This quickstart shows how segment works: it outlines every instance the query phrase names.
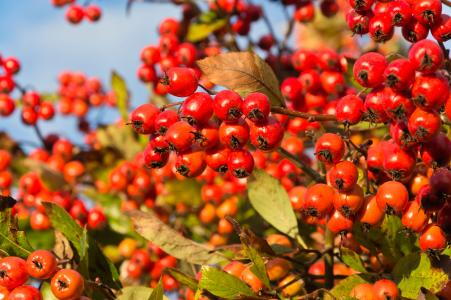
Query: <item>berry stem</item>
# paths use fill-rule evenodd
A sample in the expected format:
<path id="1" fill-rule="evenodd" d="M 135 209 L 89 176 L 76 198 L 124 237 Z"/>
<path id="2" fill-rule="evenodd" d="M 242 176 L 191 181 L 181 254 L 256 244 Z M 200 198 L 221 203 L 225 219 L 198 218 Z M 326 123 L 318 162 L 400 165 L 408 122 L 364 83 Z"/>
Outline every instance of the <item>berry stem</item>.
<path id="1" fill-rule="evenodd" d="M 174 107 L 180 105 L 182 105 L 184 101 L 178 101 L 180 102 L 175 102 L 163 105 L 161 108 L 161 111 L 163 111 L 167 109 L 168 108 Z"/>
<path id="2" fill-rule="evenodd" d="M 33 128 L 38 138 L 42 144 L 44 148 L 44 149 L 49 150 L 51 149 L 48 149 L 47 143 L 46 143 L 41 131 L 37 124 L 35 124 L 34 123 Z"/>
<path id="3" fill-rule="evenodd" d="M 274 114 L 275 113 L 291 116 L 294 117 L 298 117 L 302 118 L 307 119 L 310 121 L 337 121 L 336 117 L 335 115 L 323 114 L 312 114 L 296 111 L 281 107 L 275 106 L 277 107 L 272 107 L 271 110 Z"/>
<path id="4" fill-rule="evenodd" d="M 200 87 L 206 92 L 210 95 L 215 95 L 218 93 L 214 91 L 210 89 L 209 89 L 203 85 L 199 83 L 198 86 Z"/>
<path id="5" fill-rule="evenodd" d="M 280 46 L 281 51 L 287 50 L 287 44 L 289 39 L 293 32 L 294 26 L 294 18 L 291 18 L 289 15 L 286 5 L 282 5 L 285 18 L 286 18 L 288 25 L 288 27 L 286 31 L 283 39 Z M 279 53 L 280 56 L 283 53 Z"/>
<path id="6" fill-rule="evenodd" d="M 451 7 L 451 1 L 449 0 L 441 0 L 441 2 L 445 5 L 449 7 Z"/>
<path id="7" fill-rule="evenodd" d="M 279 153 L 295 163 L 301 170 L 316 182 L 321 183 L 325 183 L 325 178 L 322 176 L 316 171 L 306 164 L 301 160 L 283 148 L 279 146 L 278 151 Z"/>

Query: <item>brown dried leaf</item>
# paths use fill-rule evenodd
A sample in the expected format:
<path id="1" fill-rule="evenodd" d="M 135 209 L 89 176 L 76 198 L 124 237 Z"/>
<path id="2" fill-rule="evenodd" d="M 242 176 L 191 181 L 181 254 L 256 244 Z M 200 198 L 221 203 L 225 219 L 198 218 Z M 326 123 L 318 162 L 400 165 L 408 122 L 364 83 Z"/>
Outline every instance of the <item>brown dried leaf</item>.
<path id="1" fill-rule="evenodd" d="M 266 94 L 270 99 L 273 106 L 281 106 L 285 107 L 285 103 L 279 88 L 279 83 L 276 76 L 270 66 L 257 55 L 252 52 L 231 52 L 209 57 L 197 61 L 197 64 L 207 78 L 214 83 L 235 91 L 243 96 L 253 92 L 260 92 Z"/>
<path id="2" fill-rule="evenodd" d="M 216 252 L 211 252 L 210 249 L 204 246 L 182 236 L 181 234 L 164 223 L 152 212 L 131 211 L 126 214 L 131 217 L 133 223 L 136 231 L 146 239 L 157 245 L 167 253 L 181 260 L 184 260 L 193 264 L 214 264 L 227 259 L 224 256 Z"/>
<path id="3" fill-rule="evenodd" d="M 60 231 L 56 230 L 55 231 L 55 242 L 54 246 L 53 251 L 58 258 L 68 260 L 72 260 L 74 257 L 74 252 L 68 240 Z M 70 263 L 65 264 L 70 266 Z"/>

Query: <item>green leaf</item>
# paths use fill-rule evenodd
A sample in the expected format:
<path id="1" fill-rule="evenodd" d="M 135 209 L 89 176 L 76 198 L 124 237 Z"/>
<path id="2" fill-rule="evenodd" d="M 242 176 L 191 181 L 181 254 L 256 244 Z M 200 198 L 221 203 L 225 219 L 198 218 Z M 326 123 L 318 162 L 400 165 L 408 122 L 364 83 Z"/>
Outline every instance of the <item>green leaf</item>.
<path id="1" fill-rule="evenodd" d="M 26 232 L 26 236 L 30 244 L 33 249 L 52 249 L 54 245 L 55 241 L 54 231 L 52 230 L 41 230 L 39 231 L 31 230 Z"/>
<path id="2" fill-rule="evenodd" d="M 346 265 L 359 272 L 365 273 L 367 272 L 363 264 L 359 255 L 351 249 L 343 247 L 341 250 L 341 258 L 342 260 Z"/>
<path id="3" fill-rule="evenodd" d="M 252 247 L 246 245 L 245 247 L 247 255 L 252 262 L 253 264 L 251 267 L 251 271 L 263 282 L 266 287 L 270 288 L 270 283 L 266 270 L 265 263 L 263 259 L 256 249 Z"/>
<path id="4" fill-rule="evenodd" d="M 353 288 L 358 284 L 367 283 L 369 279 L 367 276 L 361 275 L 351 275 L 344 279 L 339 282 L 330 292 L 333 295 L 338 299 L 341 299 L 348 296 Z M 330 300 L 333 298 L 329 295 L 325 293 L 324 298 L 326 300 Z"/>
<path id="5" fill-rule="evenodd" d="M 121 288 L 120 294 L 117 298 L 117 300 L 143 300 L 150 299 L 151 296 L 153 292 L 153 289 L 151 288 L 146 287 L 142 286 L 130 286 L 122 289 Z M 164 296 L 161 298 L 168 300 L 168 298 Z"/>
<path id="6" fill-rule="evenodd" d="M 218 297 L 228 299 L 235 299 L 241 296 L 255 296 L 254 292 L 242 281 L 236 277 L 225 272 L 209 266 L 203 266 L 201 270 L 201 279 L 199 283 L 199 287 L 208 291 L 212 294 Z"/>
<path id="7" fill-rule="evenodd" d="M 197 61 L 197 64 L 208 80 L 218 85 L 223 86 L 245 96 L 253 92 L 260 92 L 266 94 L 269 98 L 273 106 L 285 106 L 285 102 L 280 90 L 278 80 L 271 67 L 256 54 L 252 52 L 229 52 L 205 58 Z"/>
<path id="8" fill-rule="evenodd" d="M 194 291 L 198 289 L 198 284 L 196 279 L 184 273 L 177 269 L 173 268 L 169 268 L 165 269 L 165 273 L 166 272 L 176 279 L 177 281 L 183 285 L 187 286 L 189 288 Z"/>
<path id="9" fill-rule="evenodd" d="M 431 267 L 431 261 L 426 253 L 412 253 L 400 259 L 395 266 L 392 272 L 395 282 L 396 281 L 401 292 L 402 297 L 413 299 L 417 297 L 422 287 L 426 288 L 433 293 L 436 293 L 442 289 L 448 280 L 448 275 L 443 270 Z"/>
<path id="10" fill-rule="evenodd" d="M 270 224 L 280 231 L 294 238 L 299 235 L 297 220 L 293 210 L 287 193 L 278 180 L 274 178 L 262 170 L 254 170 L 252 178 L 248 184 L 248 195 L 251 203 L 255 210 Z"/>
<path id="11" fill-rule="evenodd" d="M 0 211 L 0 255 L 18 256 L 24 258 L 26 258 L 33 250 L 28 241 L 26 237 L 24 232 L 18 230 L 17 221 L 12 215 L 10 207 Z M 2 197 L 1 201 L 7 201 L 3 199 L 10 197 Z"/>
<path id="12" fill-rule="evenodd" d="M 116 98 L 116 104 L 123 121 L 127 121 L 128 119 L 128 110 L 129 92 L 125 81 L 122 76 L 117 73 L 116 71 L 112 71 L 110 80 L 111 86 Z"/>
<path id="13" fill-rule="evenodd" d="M 169 180 L 164 183 L 165 189 L 165 193 L 158 195 L 157 203 L 174 205 L 178 203 L 183 203 L 188 204 L 192 206 L 198 206 L 202 202 L 201 195 L 201 190 L 202 184 L 197 180 L 188 178 L 181 180 Z"/>
<path id="14" fill-rule="evenodd" d="M 186 39 L 191 42 L 197 42 L 201 41 L 205 39 L 211 34 L 216 31 L 224 27 L 227 23 L 227 19 L 218 19 L 210 23 L 191 23 L 188 29 L 188 33 L 187 34 Z"/>
<path id="15" fill-rule="evenodd" d="M 103 283 L 113 288 L 120 288 L 119 275 L 115 267 L 105 256 L 95 241 L 84 229 L 80 227 L 66 211 L 61 207 L 53 203 L 43 203 L 46 209 L 46 212 L 49 217 L 53 227 L 58 229 L 71 243 L 73 245 L 79 256 L 79 260 L 81 263 L 81 271 L 86 278 L 93 280 L 97 277 L 101 278 Z"/>
<path id="16" fill-rule="evenodd" d="M 99 142 L 102 147 L 110 147 L 115 149 L 119 151 L 123 156 L 125 158 L 129 160 L 135 157 L 135 155 L 143 149 L 142 145 L 139 143 L 138 139 L 131 126 L 121 126 L 114 124 L 105 127 L 97 129 L 97 138 Z"/>
<path id="17" fill-rule="evenodd" d="M 451 256 L 451 246 L 447 246 L 442 252 L 441 254 L 444 255 Z"/>
<path id="18" fill-rule="evenodd" d="M 51 290 L 50 283 L 46 281 L 43 281 L 41 286 L 40 289 L 40 290 L 42 297 L 43 300 L 59 300 L 53 294 Z"/>
<path id="19" fill-rule="evenodd" d="M 167 253 L 179 259 L 195 264 L 214 264 L 226 260 L 224 256 L 216 252 L 211 253 L 209 248 L 184 237 L 178 232 L 168 226 L 159 219 L 154 212 L 150 211 L 146 213 L 141 211 L 132 211 L 127 213 L 131 218 L 137 232 L 146 239 L 150 241 L 158 246 Z"/>
<path id="20" fill-rule="evenodd" d="M 164 292 L 162 284 L 161 277 L 160 279 L 157 286 L 154 288 L 149 298 L 149 300 L 163 300 Z"/>

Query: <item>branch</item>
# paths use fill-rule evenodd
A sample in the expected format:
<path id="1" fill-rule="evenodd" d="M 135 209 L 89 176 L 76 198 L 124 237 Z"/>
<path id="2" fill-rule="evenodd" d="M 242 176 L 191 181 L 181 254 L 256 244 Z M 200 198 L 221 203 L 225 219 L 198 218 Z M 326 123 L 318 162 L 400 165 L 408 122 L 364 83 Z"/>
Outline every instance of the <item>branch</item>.
<path id="1" fill-rule="evenodd" d="M 279 153 L 287 158 L 293 162 L 306 174 L 316 182 L 322 183 L 326 182 L 324 177 L 320 175 L 320 174 L 297 157 L 292 154 L 283 148 L 279 146 L 278 151 Z"/>
<path id="2" fill-rule="evenodd" d="M 41 142 L 44 149 L 49 150 L 48 147 L 47 143 L 46 143 L 41 131 L 40 130 L 37 124 L 34 124 L 33 127 L 36 134 L 38 138 Z"/>
<path id="3" fill-rule="evenodd" d="M 451 7 L 451 1 L 449 0 L 441 0 L 441 2 L 445 5 L 449 7 Z"/>
<path id="4" fill-rule="evenodd" d="M 271 107 L 271 112 L 290 116 L 294 117 L 298 117 L 302 118 L 307 119 L 311 122 L 312 121 L 337 121 L 336 117 L 335 115 L 323 114 L 312 114 L 296 111 L 281 107 Z"/>

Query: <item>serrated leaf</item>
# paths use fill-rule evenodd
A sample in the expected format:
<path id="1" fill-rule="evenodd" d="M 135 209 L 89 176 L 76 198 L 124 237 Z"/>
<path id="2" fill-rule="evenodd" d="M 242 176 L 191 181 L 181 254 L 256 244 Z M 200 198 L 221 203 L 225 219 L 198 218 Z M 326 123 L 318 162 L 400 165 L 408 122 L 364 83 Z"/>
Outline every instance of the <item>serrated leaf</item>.
<path id="1" fill-rule="evenodd" d="M 196 279 L 188 275 L 177 269 L 173 268 L 169 268 L 165 269 L 165 273 L 166 272 L 176 279 L 177 281 L 183 285 L 187 286 L 189 288 L 194 291 L 198 289 L 198 284 Z"/>
<path id="2" fill-rule="evenodd" d="M 53 228 L 57 228 L 70 242 L 74 247 L 78 254 L 79 260 L 82 264 L 80 270 L 86 278 L 93 280 L 97 277 L 101 278 L 103 283 L 113 288 L 120 288 L 119 275 L 114 265 L 105 256 L 93 238 L 79 226 L 67 212 L 61 207 L 56 204 L 45 202 L 43 204 L 50 219 Z"/>
<path id="3" fill-rule="evenodd" d="M 195 264 L 214 264 L 226 260 L 224 256 L 216 252 L 210 253 L 210 249 L 204 246 L 184 237 L 179 233 L 164 223 L 152 212 L 131 211 L 126 214 L 131 217 L 132 222 L 137 232 L 146 239 L 157 245 L 167 253 L 179 259 Z"/>
<path id="4" fill-rule="evenodd" d="M 17 221 L 12 215 L 10 208 L 5 208 L 0 211 L 0 255 L 18 256 L 19 257 L 26 258 L 33 250 L 28 241 L 25 235 L 25 232 L 18 230 Z M 9 197 L 1 197 L 2 202 L 6 198 L 11 198 Z"/>
<path id="5" fill-rule="evenodd" d="M 157 199 L 157 203 L 174 205 L 178 203 L 183 203 L 188 204 L 191 206 L 198 206 L 202 202 L 201 195 L 201 190 L 202 184 L 197 180 L 188 178 L 181 180 L 169 180 L 164 183 L 164 193 L 158 195 Z"/>
<path id="6" fill-rule="evenodd" d="M 205 58 L 196 62 L 197 64 L 208 80 L 216 84 L 235 91 L 243 96 L 253 92 L 260 92 L 266 94 L 270 99 L 272 105 L 277 106 L 285 106 L 284 100 L 280 91 L 278 79 L 269 65 L 253 52 L 229 52 Z"/>
<path id="7" fill-rule="evenodd" d="M 436 293 L 442 289 L 448 280 L 448 275 L 443 270 L 431 267 L 431 261 L 426 253 L 412 253 L 400 259 L 395 266 L 392 272 L 395 282 L 396 281 L 401 292 L 401 296 L 406 298 L 413 299 L 417 297 L 422 287 L 426 288 L 433 293 Z"/>
<path id="8" fill-rule="evenodd" d="M 67 187 L 67 183 L 61 173 L 55 171 L 48 167 L 45 163 L 30 159 L 25 159 L 23 162 L 25 166 L 34 172 L 38 174 L 43 184 L 49 189 L 53 191 L 65 189 Z"/>
<path id="9" fill-rule="evenodd" d="M 127 121 L 128 117 L 128 110 L 129 92 L 125 81 L 122 76 L 117 73 L 116 71 L 112 71 L 110 80 L 111 86 L 116 98 L 116 104 L 123 121 Z"/>
<path id="10" fill-rule="evenodd" d="M 330 292 L 333 295 L 338 299 L 341 299 L 345 297 L 348 297 L 351 291 L 356 285 L 364 283 L 367 283 L 369 278 L 367 276 L 361 275 L 352 275 L 340 281 Z M 333 299 L 330 295 L 326 294 L 325 293 L 324 298 L 325 300 L 329 300 Z"/>
<path id="11" fill-rule="evenodd" d="M 242 296 L 255 296 L 254 292 L 242 281 L 236 277 L 225 272 L 209 266 L 203 266 L 201 270 L 201 279 L 199 283 L 199 288 L 204 289 L 208 291 L 212 294 L 218 297 L 228 299 L 236 299 Z"/>
<path id="12" fill-rule="evenodd" d="M 344 263 L 351 268 L 359 272 L 363 273 L 367 272 L 363 264 L 359 255 L 351 249 L 343 247 L 341 250 L 341 258 L 343 262 Z"/>
<path id="13" fill-rule="evenodd" d="M 255 170 L 251 179 L 248 184 L 248 194 L 250 202 L 256 211 L 270 224 L 280 231 L 294 238 L 299 235 L 297 220 L 293 210 L 287 193 L 278 180 L 274 178 L 262 170 Z"/>
<path id="14" fill-rule="evenodd" d="M 149 298 L 149 300 L 163 300 L 164 292 L 162 284 L 161 277 L 157 285 L 153 290 Z"/>
<path id="15" fill-rule="evenodd" d="M 267 275 L 265 263 L 262 257 L 255 248 L 249 246 L 245 246 L 246 253 L 248 257 L 252 262 L 251 270 L 263 283 L 266 287 L 270 288 L 270 283 L 269 279 Z"/>
<path id="16" fill-rule="evenodd" d="M 214 21 L 209 23 L 191 23 L 188 29 L 188 33 L 187 34 L 186 39 L 191 42 L 197 42 L 201 41 L 205 39 L 211 34 L 217 30 L 218 30 L 224 27 L 227 23 L 227 19 L 218 19 Z"/>

